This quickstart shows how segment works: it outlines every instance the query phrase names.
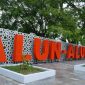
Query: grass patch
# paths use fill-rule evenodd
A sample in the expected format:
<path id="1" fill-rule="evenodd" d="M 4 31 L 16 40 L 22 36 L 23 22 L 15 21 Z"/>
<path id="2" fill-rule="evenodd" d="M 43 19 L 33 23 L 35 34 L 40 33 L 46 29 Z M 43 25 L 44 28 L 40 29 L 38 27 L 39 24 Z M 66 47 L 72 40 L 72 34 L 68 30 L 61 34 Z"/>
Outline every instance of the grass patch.
<path id="1" fill-rule="evenodd" d="M 84 67 L 85 67 L 85 65 L 81 65 Z"/>
<path id="2" fill-rule="evenodd" d="M 21 65 L 18 65 L 14 66 L 5 66 L 1 67 L 12 71 L 14 71 L 25 75 L 28 74 L 35 73 L 45 71 L 43 70 L 35 67 L 29 66 L 28 67 L 28 68 L 21 69 Z"/>

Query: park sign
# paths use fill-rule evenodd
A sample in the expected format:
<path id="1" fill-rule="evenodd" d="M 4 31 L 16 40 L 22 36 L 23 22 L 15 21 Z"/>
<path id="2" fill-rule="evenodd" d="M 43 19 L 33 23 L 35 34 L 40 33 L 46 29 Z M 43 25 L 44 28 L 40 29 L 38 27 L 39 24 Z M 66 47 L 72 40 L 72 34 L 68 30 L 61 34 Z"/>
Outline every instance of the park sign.
<path id="1" fill-rule="evenodd" d="M 30 60 L 32 59 L 32 56 L 34 56 L 34 59 L 37 60 L 42 61 L 46 61 L 47 59 L 51 60 L 55 60 L 55 59 L 59 60 L 61 59 L 61 55 L 63 54 L 65 55 L 67 59 L 73 58 L 74 59 L 85 58 L 85 48 L 84 46 L 72 45 L 73 44 L 69 43 L 67 49 L 63 49 L 62 51 L 62 43 L 58 41 L 59 42 L 51 41 L 53 40 L 44 39 L 43 41 L 39 38 L 36 37 L 32 40 L 34 40 L 33 45 L 33 50 L 32 48 L 33 52 L 33 55 L 28 54 L 30 53 L 25 54 L 27 59 Z M 14 39 L 13 49 L 12 58 L 12 62 L 22 62 L 23 58 L 22 59 L 23 53 L 23 47 L 24 47 L 23 45 L 24 35 L 19 34 L 15 34 Z M 4 50 L 4 46 L 3 44 L 2 37 L 0 37 L 0 62 L 7 62 L 7 59 L 6 54 Z"/>

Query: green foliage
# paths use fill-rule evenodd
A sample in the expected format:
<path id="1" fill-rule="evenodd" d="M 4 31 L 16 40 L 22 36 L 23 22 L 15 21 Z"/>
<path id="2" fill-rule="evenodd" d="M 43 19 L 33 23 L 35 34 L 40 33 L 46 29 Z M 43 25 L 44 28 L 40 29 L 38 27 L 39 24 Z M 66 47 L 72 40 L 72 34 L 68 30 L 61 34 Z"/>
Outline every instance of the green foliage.
<path id="1" fill-rule="evenodd" d="M 22 57 L 23 59 L 22 64 L 13 66 L 3 66 L 3 68 L 5 68 L 19 73 L 26 74 L 34 73 L 44 71 L 44 70 L 37 68 L 33 67 L 30 63 L 30 61 L 26 59 L 26 55 L 23 55 Z"/>
<path id="2" fill-rule="evenodd" d="M 28 60 L 26 59 L 26 55 L 22 55 L 22 64 L 20 64 L 20 71 L 24 71 L 25 70 L 29 71 L 33 68 L 31 64 L 30 65 L 30 60 Z"/>
<path id="3" fill-rule="evenodd" d="M 85 36 L 85 0 L 0 0 L 0 9 L 2 13 L 0 17 L 0 27 L 3 28 L 15 30 L 21 31 L 26 33 L 30 33 L 31 32 L 35 33 L 40 36 L 46 37 L 50 37 L 50 33 L 53 32 L 54 34 L 54 38 L 58 36 L 58 34 L 63 34 L 63 38 L 65 42 L 66 37 L 70 42 L 77 44 L 78 44 L 78 41 L 82 41 L 81 42 L 84 46 L 85 38 L 84 40 Z M 82 3 L 84 3 L 84 5 L 79 4 Z M 83 35 L 83 39 L 82 37 Z M 76 3 L 78 4 L 75 4 Z"/>
<path id="4" fill-rule="evenodd" d="M 19 65 L 15 65 L 17 66 L 3 66 L 3 68 L 13 71 L 26 75 L 28 74 L 40 72 L 44 71 L 44 70 L 37 68 L 31 67 L 33 68 L 29 67 L 30 70 L 24 69 L 22 72 Z"/>

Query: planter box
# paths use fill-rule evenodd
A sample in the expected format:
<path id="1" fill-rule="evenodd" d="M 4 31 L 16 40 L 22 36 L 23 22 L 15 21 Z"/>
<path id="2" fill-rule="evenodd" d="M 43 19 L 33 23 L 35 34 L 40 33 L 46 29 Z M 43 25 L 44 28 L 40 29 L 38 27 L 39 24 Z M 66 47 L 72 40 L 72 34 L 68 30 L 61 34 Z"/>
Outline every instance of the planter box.
<path id="1" fill-rule="evenodd" d="M 78 64 L 80 65 L 75 65 L 74 68 L 75 75 L 82 79 L 85 79 L 85 67 L 82 65 L 85 65 L 85 64 Z"/>
<path id="2" fill-rule="evenodd" d="M 85 65 L 85 64 L 78 64 L 80 65 L 75 65 L 74 67 L 74 71 L 85 72 L 85 67 L 82 65 Z"/>
<path id="3" fill-rule="evenodd" d="M 38 68 L 39 68 L 43 70 L 45 70 L 45 71 L 31 74 L 25 75 L 12 71 L 4 68 L 0 67 L 0 74 L 4 76 L 8 77 L 19 82 L 23 83 L 27 83 L 39 80 L 43 79 L 54 76 L 56 75 L 56 71 L 51 69 L 44 68 L 36 66 L 32 66 Z"/>

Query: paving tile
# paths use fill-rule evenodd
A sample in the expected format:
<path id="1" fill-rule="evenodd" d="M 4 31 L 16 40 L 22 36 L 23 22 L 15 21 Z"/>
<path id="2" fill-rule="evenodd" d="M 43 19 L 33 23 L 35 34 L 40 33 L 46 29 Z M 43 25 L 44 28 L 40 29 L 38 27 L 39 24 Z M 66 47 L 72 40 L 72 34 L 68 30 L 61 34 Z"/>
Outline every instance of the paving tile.
<path id="1" fill-rule="evenodd" d="M 85 85 L 85 80 L 81 78 L 76 75 L 75 74 L 73 68 L 74 65 L 84 63 L 85 61 L 85 60 L 79 60 L 75 61 L 67 61 L 61 62 L 49 63 L 41 64 L 37 64 L 35 65 L 47 68 L 54 69 L 56 70 L 56 76 L 54 77 L 49 78 L 37 81 L 26 84 L 22 84 L 20 83 L 5 77 L 1 75 L 0 76 L 0 85 Z"/>

